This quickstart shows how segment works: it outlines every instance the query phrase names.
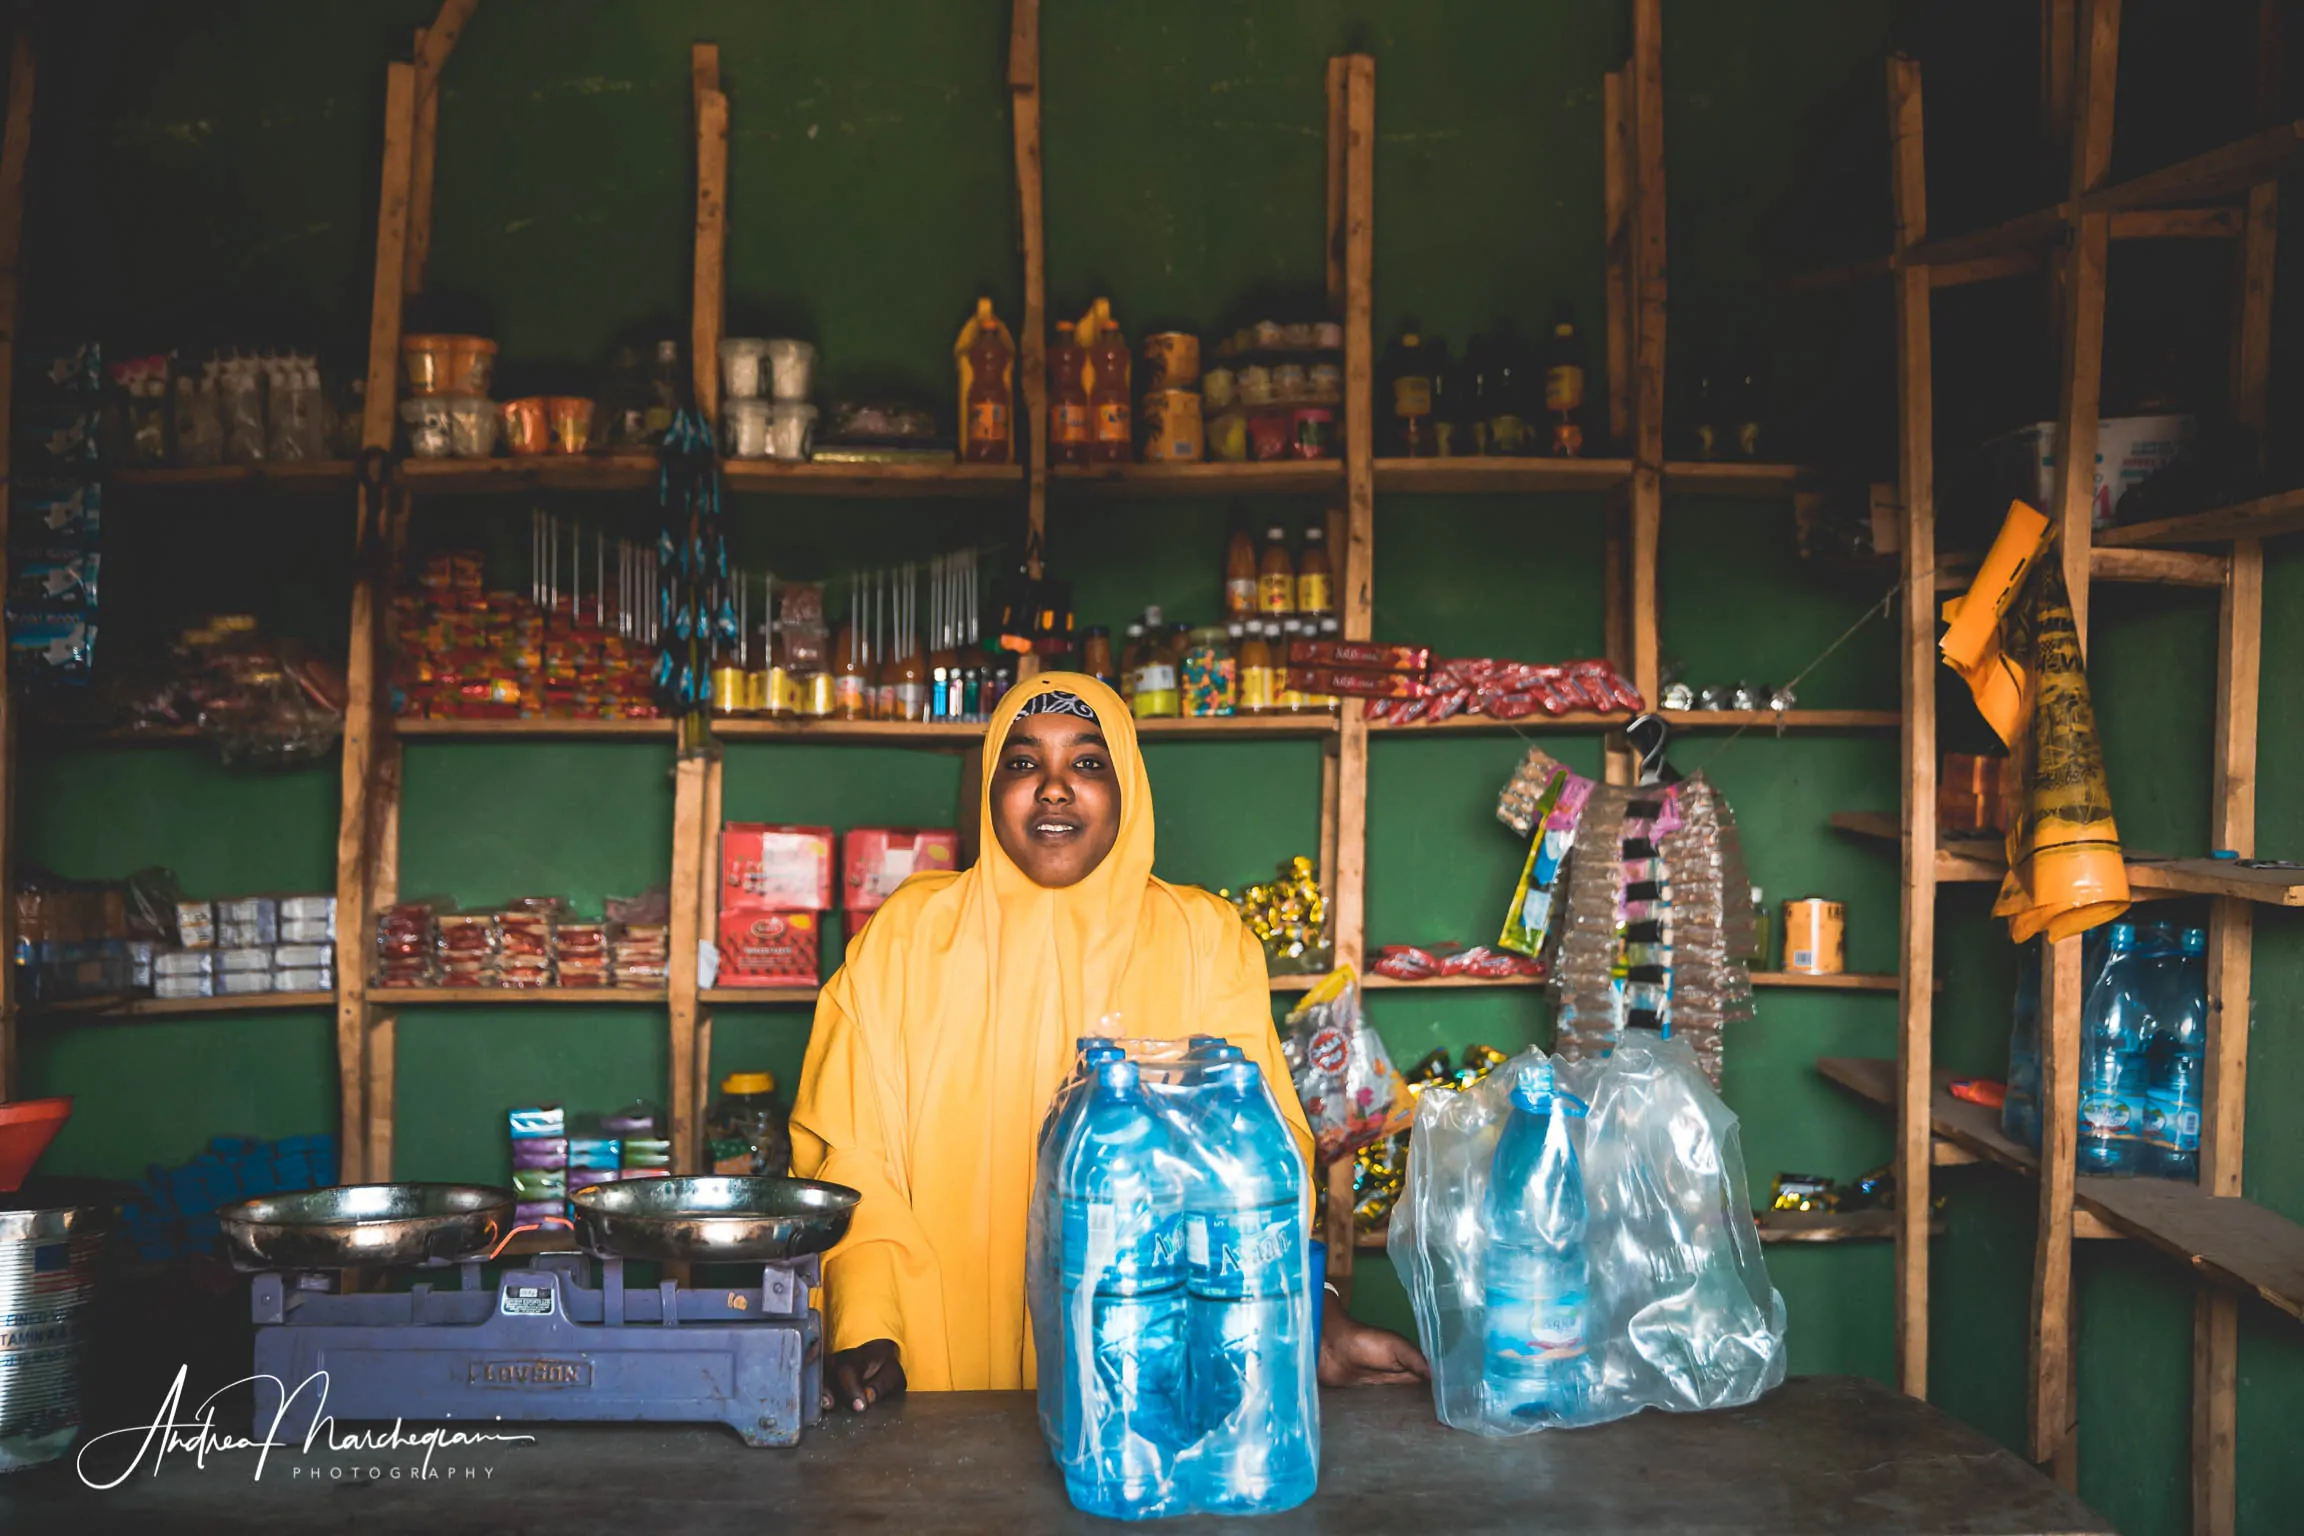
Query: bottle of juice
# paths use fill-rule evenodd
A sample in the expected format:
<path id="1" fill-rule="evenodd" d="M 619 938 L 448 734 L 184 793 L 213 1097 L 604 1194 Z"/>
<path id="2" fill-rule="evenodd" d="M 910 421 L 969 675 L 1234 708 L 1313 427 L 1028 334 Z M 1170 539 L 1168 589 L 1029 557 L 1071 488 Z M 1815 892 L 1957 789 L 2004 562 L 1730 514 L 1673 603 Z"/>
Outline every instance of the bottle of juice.
<path id="1" fill-rule="evenodd" d="M 837 630 L 834 648 L 833 717 L 843 720 L 858 720 L 868 718 L 871 712 L 870 687 L 861 653 L 857 626 L 853 618 Z"/>
<path id="2" fill-rule="evenodd" d="M 1134 621 L 1126 626 L 1123 645 L 1119 661 L 1119 691 L 1122 697 L 1131 704 L 1132 711 L 1139 673 L 1145 661 L 1146 649 L 1144 621 Z"/>
<path id="3" fill-rule="evenodd" d="M 1115 686 L 1118 680 L 1113 657 L 1110 630 L 1104 625 L 1090 625 L 1082 631 L 1081 669 L 1109 686 Z"/>
<path id="4" fill-rule="evenodd" d="M 1405 327 L 1387 350 L 1384 371 L 1390 405 L 1388 432 L 1379 439 L 1382 451 L 1398 457 L 1432 457 L 1437 451 L 1430 358 L 1417 330 Z"/>
<path id="5" fill-rule="evenodd" d="M 1227 542 L 1224 573 L 1224 614 L 1227 620 L 1248 618 L 1258 612 L 1258 556 L 1251 533 L 1245 522 L 1235 521 Z"/>
<path id="6" fill-rule="evenodd" d="M 1550 420 L 1550 455 L 1557 457 L 1581 457 L 1583 446 L 1583 430 L 1580 419 L 1585 399 L 1586 379 L 1583 342 L 1575 327 L 1572 309 L 1564 301 L 1557 306 L 1546 363 L 1544 382 L 1545 407 Z"/>
<path id="7" fill-rule="evenodd" d="M 1240 713 L 1269 714 L 1277 708 L 1277 675 L 1273 662 L 1272 649 L 1266 638 L 1266 626 L 1258 620 L 1235 621 L 1230 626 L 1237 663 Z"/>
<path id="8" fill-rule="evenodd" d="M 1279 671 L 1278 708 L 1284 712 L 1300 712 L 1313 708 L 1310 696 L 1295 686 L 1294 675 L 1290 668 L 1289 657 L 1294 641 L 1304 637 L 1301 622 L 1293 615 L 1280 619 L 1266 621 L 1266 633 L 1275 645 L 1275 664 Z"/>
<path id="9" fill-rule="evenodd" d="M 1340 640 L 1340 624 L 1334 615 L 1318 618 L 1316 633 L 1313 628 L 1314 621 L 1308 616 L 1303 620 L 1306 630 L 1305 638 L 1315 638 L 1332 643 Z M 1306 694 L 1306 707 L 1334 712 L 1340 710 L 1342 699 L 1334 694 Z"/>
<path id="10" fill-rule="evenodd" d="M 1333 581 L 1323 525 L 1315 523 L 1306 528 L 1297 564 L 1295 611 L 1310 616 L 1321 616 L 1333 612 Z"/>
<path id="11" fill-rule="evenodd" d="M 1257 576 L 1257 607 L 1260 612 L 1270 615 L 1286 614 L 1293 611 L 1296 595 L 1296 569 L 1288 551 L 1285 529 L 1274 524 L 1267 529 L 1266 540 L 1258 561 Z"/>
<path id="12" fill-rule="evenodd" d="M 1092 461 L 1102 463 L 1126 463 L 1132 458 L 1133 416 L 1131 385 L 1132 354 L 1111 313 L 1108 299 L 1099 297 L 1083 323 L 1082 344 L 1086 354 L 1084 377 L 1093 428 Z"/>
<path id="13" fill-rule="evenodd" d="M 1490 340 L 1489 364 L 1482 391 L 1486 423 L 1484 449 L 1487 456 L 1523 456 L 1535 451 L 1533 432 L 1528 421 L 1530 403 L 1526 398 L 1529 373 L 1526 345 L 1506 322 Z"/>
<path id="14" fill-rule="evenodd" d="M 1131 701 L 1132 712 L 1138 718 L 1174 718 L 1180 713 L 1178 670 L 1180 651 L 1177 632 L 1185 626 L 1171 627 L 1163 623 L 1160 608 L 1152 607 L 1146 610 L 1147 629 L 1145 659 L 1138 669 L 1136 690 Z"/>
<path id="15" fill-rule="evenodd" d="M 974 315 L 962 328 L 954 348 L 959 380 L 961 457 L 968 462 L 1006 463 L 1013 459 L 1013 441 L 1010 426 L 1013 392 L 1014 343 L 1005 325 L 995 317 L 989 297 L 980 297 Z"/>
<path id="16" fill-rule="evenodd" d="M 1078 466 L 1090 462 L 1094 437 L 1086 380 L 1087 355 L 1079 325 L 1056 325 L 1048 359 L 1049 393 L 1047 430 L 1050 462 Z"/>

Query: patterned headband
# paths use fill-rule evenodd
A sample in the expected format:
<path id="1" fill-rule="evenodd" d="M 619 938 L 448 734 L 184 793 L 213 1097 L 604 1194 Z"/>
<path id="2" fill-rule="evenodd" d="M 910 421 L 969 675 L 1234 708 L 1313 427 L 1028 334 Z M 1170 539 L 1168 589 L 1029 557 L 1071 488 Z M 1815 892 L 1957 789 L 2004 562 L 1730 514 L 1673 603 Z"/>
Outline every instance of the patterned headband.
<path id="1" fill-rule="evenodd" d="M 1079 717 L 1100 724 L 1099 718 L 1089 704 L 1073 693 L 1056 688 L 1029 698 L 1019 711 L 1019 717 L 1048 714 L 1058 714 Z"/>

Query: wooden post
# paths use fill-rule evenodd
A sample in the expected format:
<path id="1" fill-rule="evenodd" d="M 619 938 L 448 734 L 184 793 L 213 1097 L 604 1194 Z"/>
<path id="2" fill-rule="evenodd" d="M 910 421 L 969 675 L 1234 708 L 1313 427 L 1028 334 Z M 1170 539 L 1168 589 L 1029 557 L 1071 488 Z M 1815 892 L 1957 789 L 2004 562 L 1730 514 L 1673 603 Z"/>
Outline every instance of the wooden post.
<path id="1" fill-rule="evenodd" d="M 19 319 L 24 188 L 33 120 L 36 66 L 29 14 L 18 14 L 11 44 L 8 103 L 4 137 L 0 137 L 0 586 L 7 582 L 7 535 L 13 417 L 14 343 Z M 0 947 L 13 948 L 13 905 L 14 811 L 19 723 L 7 672 L 5 646 L 0 646 L 0 903 Z M 17 1095 L 21 1070 L 17 1048 L 16 965 L 0 956 L 0 1103 Z"/>
<path id="2" fill-rule="evenodd" d="M 1024 272 L 1024 311 L 1017 339 L 1023 399 L 1026 492 L 1030 576 L 1040 577 L 1046 533 L 1047 464 L 1046 427 L 1046 313 L 1039 47 L 1039 0 L 1013 0 L 1008 75 L 1019 202 L 1020 240 Z M 1030 674 L 1020 665 L 1019 680 Z"/>
<path id="3" fill-rule="evenodd" d="M 346 707 L 342 736 L 341 797 L 337 850 L 337 1047 L 340 1089 L 340 1158 L 346 1183 L 366 1178 L 369 1115 L 366 1090 L 368 1037 L 367 986 L 371 955 L 373 830 L 372 800 L 380 751 L 389 728 L 377 682 L 380 617 L 379 593 L 389 560 L 388 505 L 384 494 L 364 480 L 357 493 L 355 576 L 351 594 Z M 363 450 L 389 453 L 394 436 L 415 114 L 415 65 L 397 63 L 388 67 L 385 130 L 363 427 Z"/>
<path id="4" fill-rule="evenodd" d="M 698 1095 L 698 944 L 701 934 L 701 873 L 708 756 L 705 752 L 683 752 L 674 764 L 673 864 L 670 878 L 669 959 L 667 968 L 671 1139 L 676 1172 L 693 1173 L 701 1167 L 700 1114 Z"/>
<path id="5" fill-rule="evenodd" d="M 1888 97 L 1897 262 L 1894 271 L 1902 513 L 1903 654 L 1901 947 L 1899 969 L 1899 1078 L 1897 1112 L 1897 1344 L 1899 1384 L 1906 1393 L 1925 1400 L 1928 1374 L 1932 1060 L 1932 1001 L 1937 797 L 1931 302 L 1930 272 L 1901 259 L 1927 236 L 1921 66 L 1901 55 L 1888 63 Z"/>
<path id="6" fill-rule="evenodd" d="M 2031 1454 L 2066 1487 L 2077 1487 L 2077 1406 L 2073 1388 L 2073 1340 L 2077 1326 L 2071 1263 L 2082 987 L 2079 938 L 2049 946 L 2042 997 L 2043 1142 L 2034 1284 L 2035 1319 L 2030 1421 Z M 2109 223 L 2104 214 L 2077 212 L 2064 265 L 2060 343 L 2061 391 L 2055 491 L 2050 515 L 2058 530 L 2064 573 L 2083 655 L 2086 646 Z M 2118 0 L 2084 0 L 2083 47 L 2075 89 L 2070 189 L 2071 207 L 2104 181 L 2110 162 L 2120 14 Z"/>
<path id="7" fill-rule="evenodd" d="M 724 822 L 724 752 L 716 749 L 706 759 L 701 811 L 694 832 L 698 845 L 697 876 L 700 941 L 717 942 L 720 886 L 719 867 L 720 832 Z M 712 1080 L 713 1011 L 701 998 L 701 975 L 695 1004 L 694 1049 L 694 1080 L 691 1090 L 701 1137 L 701 1117 L 711 1098 Z M 699 1144 L 699 1171 L 703 1168 L 702 1148 Z"/>
<path id="8" fill-rule="evenodd" d="M 1633 161 L 1627 70 L 1620 69 L 1604 75 L 1603 100 L 1605 299 L 1610 452 L 1618 452 L 1631 440 L 1633 413 L 1634 254 L 1632 249 Z M 1605 512 L 1602 579 L 1604 652 L 1626 676 L 1636 678 L 1629 569 L 1630 488 L 1618 487 L 1610 491 Z M 1604 780 L 1612 784 L 1630 784 L 1636 774 L 1636 760 L 1618 732 L 1610 732 L 1604 743 Z M 1649 697 L 1649 706 L 1659 708 L 1659 700 Z"/>
<path id="9" fill-rule="evenodd" d="M 728 100 L 720 90 L 717 45 L 701 43 L 692 46 L 692 83 L 696 112 L 697 167 L 691 348 L 694 399 L 711 432 L 718 433 L 720 385 L 718 351 L 724 312 L 728 126 Z"/>
<path id="10" fill-rule="evenodd" d="M 1327 222 L 1324 246 L 1326 289 L 1332 314 L 1341 319 L 1346 301 L 1346 227 L 1348 111 L 1348 58 L 1336 55 L 1327 61 L 1325 77 L 1327 120 L 1325 169 Z"/>
<path id="11" fill-rule="evenodd" d="M 1634 0 L 1634 53 L 1629 68 L 1632 163 L 1633 382 L 1632 387 L 1633 470 L 1629 497 L 1631 645 L 1635 686 L 1652 705 L 1661 697 L 1658 566 L 1661 532 L 1666 299 L 1665 203 L 1661 55 L 1661 0 Z"/>
<path id="12" fill-rule="evenodd" d="M 416 107 L 411 165 L 410 220 L 404 258 L 404 293 L 414 295 L 423 291 L 431 238 L 431 210 L 436 163 L 439 82 L 448 58 L 477 5 L 477 0 L 444 0 L 432 24 L 415 32 Z"/>

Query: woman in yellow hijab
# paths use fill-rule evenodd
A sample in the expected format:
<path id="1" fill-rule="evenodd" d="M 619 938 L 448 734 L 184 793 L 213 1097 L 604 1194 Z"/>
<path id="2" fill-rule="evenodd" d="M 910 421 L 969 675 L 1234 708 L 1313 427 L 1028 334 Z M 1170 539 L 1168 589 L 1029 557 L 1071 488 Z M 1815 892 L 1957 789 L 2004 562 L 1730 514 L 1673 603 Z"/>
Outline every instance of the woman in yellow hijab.
<path id="1" fill-rule="evenodd" d="M 1228 904 L 1204 891 L 1155 879 L 1153 803 L 1128 709 L 1110 689 L 1086 675 L 1050 672 L 1012 689 L 993 716 L 984 745 L 983 851 L 967 871 L 916 875 L 901 886 L 849 946 L 845 964 L 822 990 L 792 1120 L 795 1171 L 862 1191 L 850 1230 L 824 1263 L 829 1342 L 825 1397 L 857 1410 L 903 1389 L 1019 1389 L 1035 1384 L 1035 1360 L 1025 1301 L 1026 1228 L 1037 1133 L 1048 1100 L 1069 1069 L 1076 1037 L 1095 1032 L 1154 1039 L 1220 1034 L 1261 1067 L 1307 1156 L 1311 1139 L 1277 1043 L 1262 949 Z M 1319 1370 L 1324 1384 L 1412 1380 L 1428 1373 L 1423 1358 L 1404 1338 L 1353 1322 L 1330 1293 Z"/>

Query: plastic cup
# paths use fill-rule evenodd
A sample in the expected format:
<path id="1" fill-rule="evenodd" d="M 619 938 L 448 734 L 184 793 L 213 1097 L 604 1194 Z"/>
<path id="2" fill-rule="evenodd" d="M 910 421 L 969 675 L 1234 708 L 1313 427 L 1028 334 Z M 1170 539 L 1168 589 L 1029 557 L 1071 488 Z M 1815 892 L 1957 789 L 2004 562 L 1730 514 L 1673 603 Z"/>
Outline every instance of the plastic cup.
<path id="1" fill-rule="evenodd" d="M 818 414 L 814 404 L 779 400 L 771 404 L 768 428 L 768 457 L 784 461 L 802 461 L 807 458 L 813 426 Z"/>
<path id="2" fill-rule="evenodd" d="M 730 458 L 755 459 L 769 456 L 772 402 L 754 398 L 729 398 L 722 403 L 723 450 Z"/>
<path id="3" fill-rule="evenodd" d="M 440 395 L 416 395 L 402 401 L 398 412 L 406 430 L 407 447 L 411 458 L 434 459 L 448 456 L 452 448 L 452 415 L 448 398 Z"/>
<path id="4" fill-rule="evenodd" d="M 811 342 L 793 339 L 772 339 L 766 343 L 773 397 L 778 402 L 805 402 L 811 394 L 816 349 Z"/>
<path id="5" fill-rule="evenodd" d="M 458 335 L 444 338 L 448 344 L 446 381 L 442 387 L 447 392 L 487 396 L 492 386 L 493 366 L 498 349 L 495 341 L 479 336 Z"/>
<path id="6" fill-rule="evenodd" d="M 549 445 L 548 402 L 546 397 L 528 397 L 506 402 L 501 406 L 502 436 L 508 452 L 515 456 L 530 456 L 545 453 Z"/>
<path id="7" fill-rule="evenodd" d="M 590 399 L 578 397 L 547 397 L 546 404 L 550 451 L 563 454 L 582 454 L 587 450 L 594 404 Z"/>
<path id="8" fill-rule="evenodd" d="M 433 334 L 404 335 L 401 341 L 402 366 L 408 392 L 418 396 L 440 393 L 447 389 L 452 366 L 451 355 L 453 337 Z"/>
<path id="9" fill-rule="evenodd" d="M 721 340 L 719 349 L 724 401 L 761 399 L 765 395 L 763 363 L 771 343 L 761 338 L 728 337 Z"/>

